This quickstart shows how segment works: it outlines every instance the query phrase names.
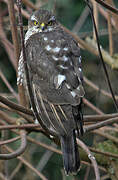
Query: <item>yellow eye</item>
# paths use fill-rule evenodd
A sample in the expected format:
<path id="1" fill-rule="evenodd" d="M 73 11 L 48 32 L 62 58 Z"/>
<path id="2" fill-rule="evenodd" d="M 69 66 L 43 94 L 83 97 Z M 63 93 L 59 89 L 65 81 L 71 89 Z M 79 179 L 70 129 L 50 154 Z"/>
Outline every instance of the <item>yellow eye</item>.
<path id="1" fill-rule="evenodd" d="M 48 24 L 50 27 L 52 25 L 52 21 L 49 21 Z"/>
<path id="2" fill-rule="evenodd" d="M 34 24 L 35 26 L 39 24 L 37 21 L 34 21 Z"/>

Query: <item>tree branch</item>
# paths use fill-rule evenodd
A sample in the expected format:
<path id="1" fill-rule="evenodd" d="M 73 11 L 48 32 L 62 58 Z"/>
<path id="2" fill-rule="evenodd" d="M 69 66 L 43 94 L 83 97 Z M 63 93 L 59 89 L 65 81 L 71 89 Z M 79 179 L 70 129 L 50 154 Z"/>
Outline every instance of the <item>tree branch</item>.
<path id="1" fill-rule="evenodd" d="M 97 164 L 97 163 L 94 156 L 93 156 L 88 148 L 81 140 L 77 139 L 77 143 L 88 155 L 88 157 L 93 165 L 96 178 L 96 180 L 100 180 L 100 175 L 99 170 Z"/>
<path id="2" fill-rule="evenodd" d="M 20 132 L 21 139 L 21 143 L 20 148 L 13 152 L 9 154 L 0 154 L 0 159 L 8 160 L 9 159 L 15 158 L 24 152 L 26 148 L 27 144 L 26 135 L 26 131 L 22 130 Z"/>
<path id="3" fill-rule="evenodd" d="M 107 5 L 109 4 L 102 0 L 93 0 L 95 1 L 103 6 L 107 9 L 111 11 L 116 14 L 118 14 L 118 9 L 115 8 L 109 5 Z"/>

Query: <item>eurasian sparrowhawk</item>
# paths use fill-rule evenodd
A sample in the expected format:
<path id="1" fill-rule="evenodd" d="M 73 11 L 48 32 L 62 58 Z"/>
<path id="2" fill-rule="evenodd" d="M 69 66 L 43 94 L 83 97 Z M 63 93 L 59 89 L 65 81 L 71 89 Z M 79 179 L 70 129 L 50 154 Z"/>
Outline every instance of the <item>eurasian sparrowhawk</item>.
<path id="1" fill-rule="evenodd" d="M 84 95 L 84 91 L 82 83 L 83 79 L 82 73 L 81 62 L 80 49 L 75 39 L 69 34 L 65 31 L 52 13 L 46 10 L 42 10 L 35 11 L 31 16 L 29 20 L 28 26 L 28 30 L 25 36 L 25 44 L 26 56 L 31 85 L 32 87 L 35 104 L 38 112 L 43 122 L 48 129 L 55 132 L 60 139 L 63 156 L 64 167 L 67 174 L 73 173 L 77 172 L 80 166 L 79 152 L 76 141 L 76 137 L 78 130 L 82 133 L 83 129 L 82 124 L 82 117 L 81 106 L 82 98 Z M 24 69 L 23 64 L 22 53 L 19 61 L 18 74 L 18 84 L 22 84 L 24 77 Z"/>

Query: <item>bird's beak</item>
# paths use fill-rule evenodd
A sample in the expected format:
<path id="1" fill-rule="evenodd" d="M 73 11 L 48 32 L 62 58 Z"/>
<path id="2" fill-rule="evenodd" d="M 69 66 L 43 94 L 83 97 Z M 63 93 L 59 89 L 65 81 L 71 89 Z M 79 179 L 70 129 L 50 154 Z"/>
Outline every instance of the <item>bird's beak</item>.
<path id="1" fill-rule="evenodd" d="M 40 28 L 42 31 L 45 29 L 45 23 L 41 23 Z"/>

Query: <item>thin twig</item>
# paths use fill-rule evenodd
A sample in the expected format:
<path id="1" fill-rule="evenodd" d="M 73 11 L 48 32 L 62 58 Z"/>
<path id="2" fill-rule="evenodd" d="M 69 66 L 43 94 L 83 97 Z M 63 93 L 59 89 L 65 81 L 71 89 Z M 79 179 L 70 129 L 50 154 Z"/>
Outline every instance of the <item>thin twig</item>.
<path id="1" fill-rule="evenodd" d="M 111 83 L 107 69 L 104 61 L 100 46 L 99 38 L 96 25 L 93 13 L 93 11 L 90 5 L 87 0 L 85 0 L 90 10 L 92 19 L 93 21 L 93 23 L 95 31 L 97 45 L 100 59 L 101 60 L 104 71 L 108 85 L 112 96 L 112 99 L 113 101 L 117 112 L 118 110 L 118 104 L 115 97 Z"/>
<path id="2" fill-rule="evenodd" d="M 14 2 L 13 0 L 9 0 L 8 2 L 8 6 L 10 21 L 12 36 L 14 47 L 15 54 L 17 65 L 18 67 L 19 53 L 20 55 L 19 51 L 20 47 L 19 48 L 18 34 L 16 22 L 15 13 L 14 6 Z M 20 104 L 27 106 L 25 105 L 27 105 L 26 101 L 27 103 L 24 91 L 24 88 L 23 87 L 18 85 L 18 89 L 19 95 Z"/>
<path id="3" fill-rule="evenodd" d="M 101 91 L 99 92 L 106 96 L 110 98 L 112 98 L 111 94 L 106 91 L 102 89 L 101 89 L 91 81 L 87 78 L 85 76 L 84 78 L 84 82 L 91 87 L 97 91 Z M 118 96 L 116 95 L 115 94 L 115 98 L 118 99 Z"/>
<path id="4" fill-rule="evenodd" d="M 84 116 L 84 120 L 85 122 L 94 121 L 102 121 L 112 118 L 118 117 L 118 113 L 113 113 L 115 114 L 110 114 L 96 115 L 86 115 Z"/>
<path id="5" fill-rule="evenodd" d="M 19 52 L 19 48 L 20 50 L 19 46 L 18 35 L 16 21 L 15 14 L 14 5 L 14 1 L 13 0 L 9 0 L 8 3 L 8 8 L 9 12 L 10 22 L 11 27 L 12 37 L 14 48 L 15 55 L 17 64 L 18 67 Z"/>
<path id="6" fill-rule="evenodd" d="M 115 8 L 109 5 L 107 5 L 109 4 L 102 0 L 95 0 L 95 1 L 103 6 L 112 12 L 116 14 L 118 14 L 118 9 Z"/>
<path id="7" fill-rule="evenodd" d="M 44 167 L 45 167 L 49 160 L 52 156 L 53 155 L 53 151 L 46 150 L 46 151 L 41 158 L 39 164 L 38 162 L 37 168 L 38 170 L 43 171 Z M 51 144 L 52 147 L 56 148 L 57 146 L 53 141 Z"/>
<path id="8" fill-rule="evenodd" d="M 88 180 L 89 175 L 90 171 L 90 167 L 89 165 L 86 169 L 86 174 L 85 172 L 84 180 Z"/>
<path id="9" fill-rule="evenodd" d="M 104 49 L 102 46 L 100 46 L 103 57 L 105 62 L 109 65 L 114 69 L 118 69 L 118 63 L 117 63 L 115 58 L 110 56 L 110 54 L 105 50 Z M 85 39 L 86 45 L 86 50 L 90 51 L 91 53 L 97 55 L 98 57 L 98 51 L 97 48 L 98 50 L 97 46 L 96 41 L 95 41 L 92 39 L 88 37 Z M 92 47 L 87 47 L 90 46 Z"/>
<path id="10" fill-rule="evenodd" d="M 91 1 L 93 5 L 93 13 L 96 25 L 97 31 L 99 27 L 98 18 L 98 7 L 97 3 L 93 0 L 91 0 Z M 93 38 L 96 42 L 96 36 L 94 26 L 93 29 Z"/>
<path id="11" fill-rule="evenodd" d="M 26 11 L 23 9 L 21 9 L 21 12 L 23 16 L 24 16 L 27 20 L 30 16 L 27 11 Z M 17 8 L 16 4 L 14 4 L 14 8 L 17 12 L 18 10 L 18 6 Z M 8 4 L 8 1 L 10 0 L 3 0 L 4 2 Z"/>
<path id="12" fill-rule="evenodd" d="M 48 180 L 46 177 L 35 168 L 26 160 L 22 157 L 20 156 L 18 156 L 17 159 L 18 159 L 29 168 L 34 172 L 43 180 Z M 8 148 L 5 144 L 5 148 L 11 153 L 15 152 L 9 147 Z"/>
<path id="13" fill-rule="evenodd" d="M 14 142 L 20 139 L 20 136 L 13 138 L 8 140 L 0 141 L 0 146 L 6 144 Z"/>
<path id="14" fill-rule="evenodd" d="M 1 96 L 0 97 L 0 102 L 1 102 L 11 108 L 21 112 L 24 113 L 29 114 L 27 115 L 32 115 L 33 117 L 33 113 L 32 110 L 24 108 L 24 107 L 15 103 L 13 103 L 13 102 L 8 100 L 8 99 Z"/>
<path id="15" fill-rule="evenodd" d="M 112 30 L 111 17 L 111 12 L 108 11 L 108 18 L 107 19 L 108 25 L 109 39 L 109 52 L 112 57 L 113 55 L 113 39 Z M 109 0 L 106 1 L 109 2 Z"/>
<path id="16" fill-rule="evenodd" d="M 98 130 L 94 130 L 94 134 L 95 133 L 106 138 L 111 140 L 112 141 L 116 143 L 118 143 L 118 138 L 111 135 L 107 133 L 105 133 L 101 130 L 102 131 Z"/>
<path id="17" fill-rule="evenodd" d="M 14 53 L 13 46 L 10 41 L 6 38 L 6 35 L 3 29 L 3 16 L 1 14 L 2 10 L 1 12 L 1 7 L 0 9 L 0 40 L 4 46 L 5 49 L 7 53 L 14 68 L 16 70 L 17 65 L 16 64 Z"/>
<path id="18" fill-rule="evenodd" d="M 26 131 L 22 130 L 20 132 L 21 140 L 21 144 L 19 148 L 15 151 L 9 154 L 0 154 L 0 159 L 8 160 L 9 159 L 15 158 L 24 152 L 26 148 L 27 144 Z"/>
<path id="19" fill-rule="evenodd" d="M 94 166 L 88 162 L 84 161 L 81 161 L 81 163 L 87 166 L 92 167 Z M 101 170 L 106 173 L 107 173 L 107 171 L 104 167 L 100 166 L 98 166 L 100 170 Z"/>
<path id="20" fill-rule="evenodd" d="M 39 145 L 37 146 L 41 146 L 46 149 L 56 153 L 59 154 L 63 155 L 61 154 L 63 153 L 59 150 L 53 147 L 43 143 L 39 141 L 37 141 L 34 139 L 30 137 L 28 137 L 28 140 L 33 143 Z"/>
<path id="21" fill-rule="evenodd" d="M 94 156 L 93 156 L 88 148 L 81 140 L 77 139 L 77 143 L 88 155 L 88 157 L 93 165 L 96 178 L 96 180 L 100 180 L 100 175 L 99 170 L 97 164 L 97 163 Z"/>
<path id="22" fill-rule="evenodd" d="M 1 69 L 0 70 L 0 76 L 3 81 L 9 90 L 18 101 L 19 99 L 17 93 L 16 93 L 6 78 L 3 73 Z"/>
<path id="23" fill-rule="evenodd" d="M 30 123 L 34 123 L 33 115 L 32 117 L 33 118 L 29 117 L 29 113 L 23 113 L 19 111 L 21 110 L 18 111 L 14 109 L 10 108 L 5 105 L 0 103 L 0 108 L 3 108 L 1 109 L 9 112 L 16 113 L 25 119 L 26 121 Z M 0 112 L 1 118 L 3 119 L 10 124 L 14 124 L 14 121 L 15 123 L 17 119 L 12 117 L 13 118 L 9 118 L 5 112 L 1 111 Z"/>
<path id="24" fill-rule="evenodd" d="M 22 166 L 22 162 L 20 161 L 16 167 L 11 174 L 9 178 L 9 180 L 12 180 L 17 173 L 19 171 Z"/>
<path id="25" fill-rule="evenodd" d="M 111 157 L 109 158 L 113 157 L 111 158 L 117 158 L 118 160 L 118 155 L 113 153 L 107 152 L 106 151 L 104 152 L 98 149 L 92 148 L 94 147 L 89 147 L 90 150 L 95 153 L 102 154 L 104 156 Z"/>
<path id="26" fill-rule="evenodd" d="M 4 130 L 13 129 L 28 129 L 39 128 L 36 130 L 42 131 L 42 128 L 40 128 L 40 124 L 24 124 L 22 125 L 8 125 L 0 126 L 0 130 Z"/>
<path id="27" fill-rule="evenodd" d="M 9 117 L 10 116 L 6 114 L 8 113 L 4 113 L 6 112 L 0 110 L 0 118 L 4 120 L 8 123 L 10 124 L 14 124 L 16 120 L 16 118 L 15 118 L 11 117 L 13 118 Z"/>
<path id="28" fill-rule="evenodd" d="M 9 180 L 4 176 L 6 175 L 3 175 L 0 171 L 0 176 L 1 180 Z"/>
<path id="29" fill-rule="evenodd" d="M 84 23 L 89 14 L 89 9 L 87 5 L 84 10 L 83 10 L 81 15 L 74 26 L 72 30 L 73 33 L 76 33 L 80 30 Z"/>
<path id="30" fill-rule="evenodd" d="M 100 109 L 95 106 L 90 102 L 86 99 L 84 98 L 83 98 L 83 103 L 85 104 L 98 114 L 102 115 L 103 114 L 104 114 Z"/>
<path id="31" fill-rule="evenodd" d="M 86 131 L 84 132 L 89 132 L 96 129 L 103 127 L 107 125 L 110 125 L 114 123 L 118 122 L 118 117 L 114 117 L 116 118 L 111 118 L 102 122 L 97 123 L 93 125 L 86 126 L 84 130 Z"/>
<path id="32" fill-rule="evenodd" d="M 26 0 L 22 0 L 24 4 L 31 8 L 31 9 L 38 10 L 40 8 L 38 7 L 31 2 L 32 1 Z"/>

